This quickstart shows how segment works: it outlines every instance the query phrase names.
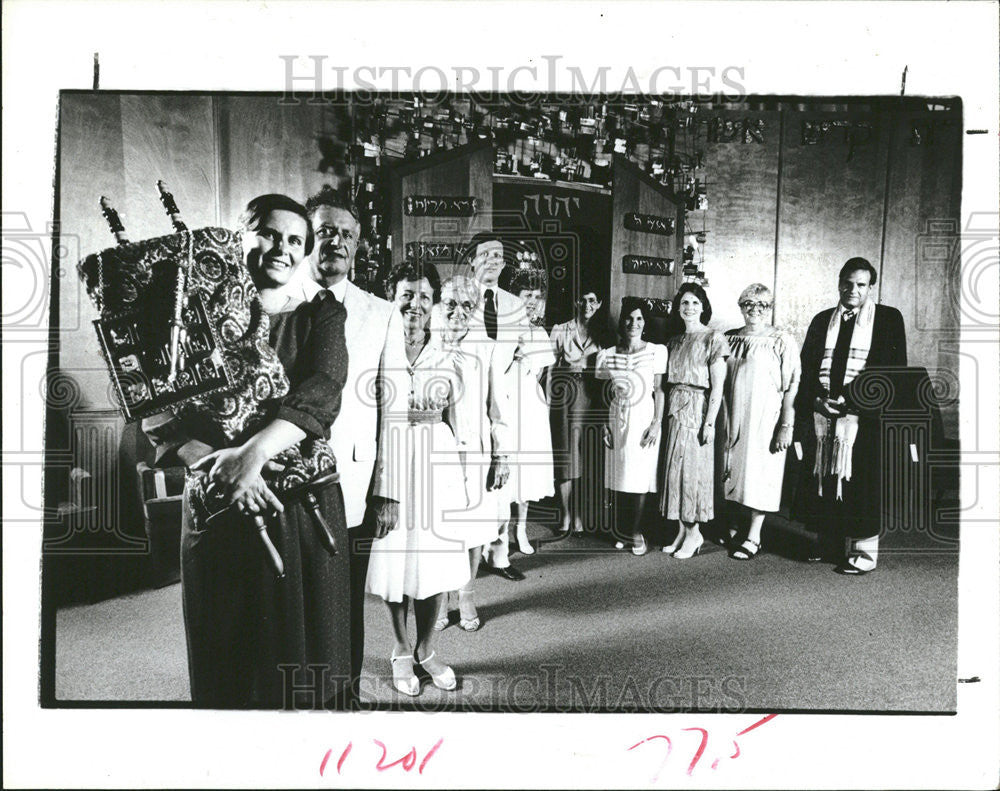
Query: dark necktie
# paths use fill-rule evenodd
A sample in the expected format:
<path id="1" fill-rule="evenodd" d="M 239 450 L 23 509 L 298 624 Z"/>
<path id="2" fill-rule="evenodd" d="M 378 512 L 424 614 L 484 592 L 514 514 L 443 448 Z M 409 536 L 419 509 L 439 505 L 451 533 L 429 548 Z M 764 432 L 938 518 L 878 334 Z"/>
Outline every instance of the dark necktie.
<path id="1" fill-rule="evenodd" d="M 853 310 L 847 310 L 842 315 L 842 321 L 847 322 L 853 319 L 857 312 Z"/>
<path id="2" fill-rule="evenodd" d="M 484 309 L 484 320 L 486 332 L 490 339 L 496 340 L 497 336 L 497 314 L 493 289 L 486 289 L 484 293 L 485 302 Z"/>
<path id="3" fill-rule="evenodd" d="M 849 355 L 850 345 L 855 325 L 853 321 L 855 311 L 845 311 L 842 325 L 839 331 L 832 357 L 830 377 L 830 396 L 836 398 L 842 395 L 847 361 Z M 850 319 L 846 316 L 851 313 Z"/>

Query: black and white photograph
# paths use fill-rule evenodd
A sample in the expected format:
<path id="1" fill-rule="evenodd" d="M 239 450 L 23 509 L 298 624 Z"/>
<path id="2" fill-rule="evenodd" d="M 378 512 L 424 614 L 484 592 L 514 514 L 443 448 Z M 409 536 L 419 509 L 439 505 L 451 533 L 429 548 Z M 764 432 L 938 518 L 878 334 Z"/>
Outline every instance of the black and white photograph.
<path id="1" fill-rule="evenodd" d="M 5 776 L 13 788 L 49 785 L 309 785 L 493 787 L 786 787 L 992 787 L 996 784 L 998 263 L 996 72 L 928 77 L 945 53 L 907 54 L 929 39 L 947 4 L 878 6 L 900 22 L 889 65 L 866 53 L 864 68 L 831 61 L 814 89 L 794 75 L 795 58 L 823 73 L 810 48 L 834 10 L 862 25 L 863 8 L 831 2 L 808 23 L 787 20 L 788 61 L 771 51 L 759 75 L 733 51 L 695 60 L 630 50 L 676 12 L 694 36 L 731 41 L 748 8 L 763 14 L 745 33 L 779 41 L 766 22 L 794 14 L 792 5 L 697 3 L 502 7 L 523 19 L 497 21 L 498 4 L 436 23 L 433 15 L 464 4 L 310 4 L 243 9 L 246 41 L 322 21 L 335 37 L 282 38 L 236 58 L 255 65 L 235 80 L 219 61 L 236 27 L 207 55 L 205 30 L 186 43 L 153 29 L 168 8 L 194 23 L 189 4 L 165 5 L 143 17 L 113 3 L 94 7 L 141 23 L 138 37 L 104 47 L 80 42 L 69 78 L 54 64 L 41 99 L 43 171 L 34 176 L 6 142 L 3 161 L 36 183 L 34 201 L 16 202 L 4 176 L 4 579 L 5 704 L 17 686 L 33 732 L 75 732 L 74 771 L 47 766 L 43 751 Z M 614 46 L 606 59 L 582 54 L 532 26 L 575 15 Z M 997 52 L 995 4 L 956 4 L 972 49 Z M 490 27 L 507 35 L 531 27 L 532 57 L 495 49 Z M 171 70 L 190 58 L 184 76 L 127 72 L 145 61 Z M 232 3 L 198 4 L 223 31 Z M 957 743 L 968 751 L 963 769 L 948 770 L 944 753 Z M 174 762 L 179 764 L 141 781 L 140 761 Z M 398 23 L 426 44 L 436 32 L 457 49 L 417 47 Z M 37 24 L 39 2 L 12 5 Z M 968 66 L 992 59 L 948 50 Z M 334 39 L 360 24 L 343 53 Z M 85 746 L 107 725 L 105 747 Z M 907 45 L 903 19 L 920 21 Z M 503 743 L 507 759 L 483 762 Z"/>

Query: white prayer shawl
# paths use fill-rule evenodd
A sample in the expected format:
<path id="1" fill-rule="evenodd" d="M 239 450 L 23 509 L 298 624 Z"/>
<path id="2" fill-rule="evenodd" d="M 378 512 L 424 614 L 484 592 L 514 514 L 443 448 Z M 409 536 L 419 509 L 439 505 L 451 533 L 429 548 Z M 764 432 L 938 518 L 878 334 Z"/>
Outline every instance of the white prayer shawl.
<path id="1" fill-rule="evenodd" d="M 817 477 L 819 496 L 823 494 L 823 476 L 834 474 L 837 478 L 837 499 L 842 500 L 842 481 L 851 479 L 853 446 L 858 432 L 858 416 L 851 414 L 838 418 L 829 419 L 818 413 L 813 415 L 817 443 L 814 473 Z M 875 312 L 875 302 L 868 301 L 858 309 L 844 376 L 844 386 L 848 385 L 864 367 L 870 350 Z M 843 321 L 842 316 L 844 309 L 839 305 L 833 311 L 828 327 L 819 374 L 819 380 L 824 389 L 829 393 L 833 354 Z"/>

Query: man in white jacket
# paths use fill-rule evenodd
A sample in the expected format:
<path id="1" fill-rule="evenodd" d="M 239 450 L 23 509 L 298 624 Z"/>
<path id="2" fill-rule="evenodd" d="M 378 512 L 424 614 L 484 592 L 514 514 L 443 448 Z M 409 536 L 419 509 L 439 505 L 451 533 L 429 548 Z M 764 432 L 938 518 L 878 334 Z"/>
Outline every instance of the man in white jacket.
<path id="1" fill-rule="evenodd" d="M 499 277 L 505 265 L 504 246 L 497 233 L 485 231 L 475 235 L 466 246 L 462 262 L 466 265 L 479 290 L 479 302 L 470 322 L 470 328 L 479 331 L 495 344 L 495 358 L 498 366 L 508 380 L 507 392 L 516 391 L 516 372 L 513 367 L 514 357 L 517 352 L 528 348 L 531 337 L 531 327 L 523 303 L 520 298 L 500 288 L 498 284 Z M 524 580 L 524 574 L 510 563 L 509 556 L 509 527 L 511 490 L 500 491 L 501 512 L 498 516 L 498 538 L 484 549 L 485 568 L 495 574 L 511 581 Z M 507 419 L 511 421 L 511 435 L 517 437 L 516 415 L 508 415 Z M 497 489 L 503 489 L 507 479 L 506 474 L 498 481 L 495 476 L 492 482 Z M 495 460 L 502 463 L 506 473 L 507 456 Z M 505 447 L 505 453 L 516 452 L 518 448 Z"/>
<path id="2" fill-rule="evenodd" d="M 372 538 L 396 527 L 399 478 L 393 464 L 391 451 L 381 441 L 391 414 L 405 414 L 409 385 L 402 324 L 398 311 L 389 303 L 355 286 L 347 277 L 352 270 L 360 238 L 360 223 L 355 208 L 328 186 L 306 202 L 316 237 L 312 274 L 317 285 L 305 284 L 305 294 L 326 287 L 347 309 L 345 337 L 349 360 L 341 410 L 331 430 L 330 441 L 341 477 L 347 523 L 351 536 L 351 592 L 352 686 L 357 696 L 364 646 L 364 590 Z"/>

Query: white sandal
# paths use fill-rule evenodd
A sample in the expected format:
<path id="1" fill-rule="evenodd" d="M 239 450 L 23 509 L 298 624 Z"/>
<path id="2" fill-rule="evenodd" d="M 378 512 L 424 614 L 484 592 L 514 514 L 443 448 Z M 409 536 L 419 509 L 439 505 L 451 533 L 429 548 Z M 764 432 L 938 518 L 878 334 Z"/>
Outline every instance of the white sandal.
<path id="1" fill-rule="evenodd" d="M 431 673 L 424 664 L 435 656 L 435 652 L 433 652 L 422 661 L 417 661 L 416 664 L 420 665 L 423 670 L 429 674 L 435 687 L 447 691 L 451 691 L 457 689 L 457 680 L 453 670 L 450 666 L 445 665 L 443 670 L 437 674 Z"/>
<path id="2" fill-rule="evenodd" d="M 420 694 L 420 684 L 413 670 L 413 655 L 403 655 L 397 656 L 393 654 L 390 659 L 392 669 L 393 683 L 394 688 L 402 694 L 410 696 L 416 696 Z M 405 672 L 406 665 L 403 665 L 399 672 L 397 672 L 397 662 L 402 662 L 408 659 L 409 667 L 409 673 Z"/>

